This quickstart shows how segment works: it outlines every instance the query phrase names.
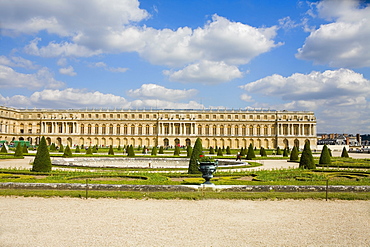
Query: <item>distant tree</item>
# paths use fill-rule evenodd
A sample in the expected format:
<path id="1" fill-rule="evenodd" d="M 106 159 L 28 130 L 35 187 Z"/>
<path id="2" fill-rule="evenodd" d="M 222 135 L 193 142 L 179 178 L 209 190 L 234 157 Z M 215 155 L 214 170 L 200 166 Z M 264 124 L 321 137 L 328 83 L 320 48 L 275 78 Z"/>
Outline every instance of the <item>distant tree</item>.
<path id="1" fill-rule="evenodd" d="M 65 158 L 72 157 L 72 153 L 70 148 L 68 144 L 64 150 L 63 157 Z"/>
<path id="2" fill-rule="evenodd" d="M 52 152 L 57 151 L 55 144 L 56 143 L 52 143 L 50 147 L 50 151 Z"/>
<path id="3" fill-rule="evenodd" d="M 0 153 L 7 153 L 7 150 L 5 145 L 7 144 L 4 143 L 1 148 Z"/>
<path id="4" fill-rule="evenodd" d="M 298 161 L 299 159 L 299 155 L 298 148 L 295 146 L 294 146 L 291 152 L 290 157 L 290 161 Z"/>
<path id="5" fill-rule="evenodd" d="M 92 151 L 93 153 L 97 153 L 98 151 L 98 145 L 97 144 L 92 147 Z"/>
<path id="6" fill-rule="evenodd" d="M 341 157 L 345 158 L 349 158 L 349 155 L 345 147 L 344 146 L 341 154 Z"/>
<path id="7" fill-rule="evenodd" d="M 329 150 L 327 146 L 328 145 L 324 145 L 324 146 L 321 153 L 319 161 L 320 166 L 321 165 L 329 165 L 331 164 L 331 160 Z"/>
<path id="8" fill-rule="evenodd" d="M 283 157 L 288 157 L 288 148 L 285 147 L 283 151 Z"/>
<path id="9" fill-rule="evenodd" d="M 193 150 L 191 146 L 189 146 L 191 145 L 187 146 L 187 157 L 190 158 Z"/>
<path id="10" fill-rule="evenodd" d="M 121 146 L 119 145 L 118 144 L 117 151 L 121 151 Z"/>
<path id="11" fill-rule="evenodd" d="M 22 151 L 24 153 L 28 153 L 28 149 L 26 143 L 24 143 Z"/>
<path id="12" fill-rule="evenodd" d="M 305 169 L 315 169 L 316 167 L 316 165 L 315 165 L 311 149 L 310 150 L 310 145 L 308 141 L 307 140 L 304 146 L 304 149 L 301 156 L 300 160 L 299 167 Z"/>
<path id="13" fill-rule="evenodd" d="M 213 147 L 211 146 L 209 149 L 209 154 L 213 154 L 211 155 L 215 154 L 215 151 Z"/>
<path id="14" fill-rule="evenodd" d="M 111 145 L 109 146 L 108 155 L 114 155 L 114 153 L 113 146 Z"/>
<path id="15" fill-rule="evenodd" d="M 59 150 L 59 152 L 64 153 L 64 149 L 63 144 L 61 144 Z"/>
<path id="16" fill-rule="evenodd" d="M 276 152 L 277 155 L 281 155 L 282 154 L 281 151 L 280 147 L 278 145 Z"/>
<path id="17" fill-rule="evenodd" d="M 135 157 L 135 153 L 134 148 L 132 145 L 129 146 L 128 155 L 126 156 L 131 157 Z"/>
<path id="18" fill-rule="evenodd" d="M 246 149 L 242 147 L 240 151 L 240 155 L 243 157 L 246 156 Z"/>
<path id="19" fill-rule="evenodd" d="M 217 156 L 223 156 L 223 153 L 222 148 L 218 148 L 217 152 Z"/>
<path id="20" fill-rule="evenodd" d="M 83 144 L 81 144 L 80 150 L 84 150 L 85 149 Z M 78 146 L 78 145 L 77 144 L 77 146 Z"/>
<path id="21" fill-rule="evenodd" d="M 226 149 L 226 154 L 229 155 L 231 154 L 231 150 L 229 146 L 227 146 Z"/>
<path id="22" fill-rule="evenodd" d="M 152 149 L 151 154 L 152 156 L 156 156 L 157 154 L 157 148 L 155 145 Z"/>
<path id="23" fill-rule="evenodd" d="M 46 141 L 44 136 L 41 137 L 40 143 L 37 149 L 37 150 L 33 164 L 32 171 L 37 172 L 50 172 L 52 167 L 49 151 L 47 146 Z"/>
<path id="24" fill-rule="evenodd" d="M 89 146 L 86 151 L 86 155 L 92 155 L 93 154 L 92 149 L 92 148 L 93 147 Z"/>
<path id="25" fill-rule="evenodd" d="M 254 151 L 253 145 L 250 143 L 250 145 L 249 145 L 246 159 L 249 160 L 251 160 L 256 157 Z"/>
<path id="26" fill-rule="evenodd" d="M 174 151 L 174 156 L 179 156 L 180 154 L 180 147 L 177 145 L 176 144 Z"/>
<path id="27" fill-rule="evenodd" d="M 191 156 L 189 162 L 188 173 L 191 174 L 198 174 L 201 172 L 197 169 L 199 168 L 197 162 L 197 161 L 203 153 L 202 143 L 200 138 L 197 138 L 193 147 L 192 155 Z"/>
<path id="28" fill-rule="evenodd" d="M 164 154 L 164 150 L 163 146 L 160 146 L 159 150 L 159 154 Z"/>
<path id="29" fill-rule="evenodd" d="M 23 148 L 20 142 L 19 141 L 16 147 L 16 149 L 14 155 L 14 156 L 18 158 L 24 158 L 23 153 Z"/>
<path id="30" fill-rule="evenodd" d="M 147 150 L 147 148 L 144 144 L 142 151 L 142 154 L 146 154 Z"/>
<path id="31" fill-rule="evenodd" d="M 267 157 L 266 151 L 265 148 L 261 147 L 260 153 L 261 157 Z"/>
<path id="32" fill-rule="evenodd" d="M 77 145 L 75 149 L 75 153 L 80 153 L 80 149 L 78 145 Z"/>

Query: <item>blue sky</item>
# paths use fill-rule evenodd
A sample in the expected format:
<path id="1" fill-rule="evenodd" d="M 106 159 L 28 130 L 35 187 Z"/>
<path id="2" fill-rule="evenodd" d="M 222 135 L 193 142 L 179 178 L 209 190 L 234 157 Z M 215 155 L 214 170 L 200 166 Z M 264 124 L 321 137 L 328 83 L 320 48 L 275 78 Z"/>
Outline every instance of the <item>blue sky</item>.
<path id="1" fill-rule="evenodd" d="M 5 0 L 0 2 L 0 105 L 19 108 L 134 109 L 200 109 L 204 108 L 235 109 L 262 109 L 304 111 L 314 111 L 317 118 L 317 132 L 322 133 L 370 133 L 370 6 L 367 1 L 335 0 L 326 1 L 210 0 L 191 0 L 183 1 L 161 0 L 105 0 L 21 0 L 15 1 Z"/>

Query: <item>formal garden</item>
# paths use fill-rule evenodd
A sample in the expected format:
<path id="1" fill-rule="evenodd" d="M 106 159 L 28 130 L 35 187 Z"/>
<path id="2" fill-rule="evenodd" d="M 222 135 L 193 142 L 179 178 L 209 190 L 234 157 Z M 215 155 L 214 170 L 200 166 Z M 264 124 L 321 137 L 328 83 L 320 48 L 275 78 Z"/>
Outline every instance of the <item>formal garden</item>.
<path id="1" fill-rule="evenodd" d="M 201 143 L 195 143 L 194 147 L 151 148 L 126 146 L 122 147 L 88 147 L 78 146 L 71 148 L 67 146 L 57 147 L 53 144 L 46 147 L 46 142 L 42 141 L 35 152 L 33 147 L 27 147 L 19 144 L 15 147 L 6 149 L 2 148 L 0 154 L 0 159 L 14 159 L 21 160 L 25 157 L 33 157 L 32 169 L 0 168 L 0 183 L 9 185 L 21 183 L 38 184 L 78 184 L 85 185 L 86 190 L 72 189 L 36 189 L 39 187 L 16 189 L 4 186 L 0 190 L 0 195 L 43 196 L 99 197 L 183 199 L 220 198 L 237 199 L 282 199 L 286 198 L 301 199 L 309 198 L 320 199 L 328 198 L 333 199 L 370 199 L 370 193 L 357 191 L 345 192 L 311 192 L 279 192 L 272 189 L 268 191 L 220 190 L 224 186 L 347 186 L 361 187 L 370 185 L 370 158 L 356 159 L 349 157 L 348 152 L 344 149 L 340 157 L 332 157 L 330 151 L 325 146 L 321 153 L 312 153 L 308 144 L 304 150 L 299 151 L 295 148 L 291 149 L 256 149 L 252 145 L 244 149 L 234 150 L 227 147 L 218 147 L 207 149 L 202 148 Z M 52 164 L 52 159 L 64 158 L 84 158 L 89 157 L 112 158 L 117 159 L 121 158 L 130 159 L 134 165 L 136 159 L 146 159 L 150 160 L 179 158 L 188 161 L 188 167 L 137 167 L 133 165 L 126 167 L 99 167 L 59 165 Z M 215 186 L 210 188 L 201 186 L 204 181 L 198 169 L 196 161 L 204 159 L 211 160 L 234 161 L 240 158 L 239 165 L 219 166 L 211 181 Z M 257 169 L 262 166 L 264 160 L 274 160 L 283 161 L 292 165 L 288 168 L 279 168 L 267 170 Z M 125 185 L 140 186 L 133 190 L 110 190 L 88 189 L 93 185 Z M 171 186 L 176 189 L 147 189 L 151 186 Z M 198 189 L 192 191 L 176 190 L 185 186 L 192 186 Z"/>

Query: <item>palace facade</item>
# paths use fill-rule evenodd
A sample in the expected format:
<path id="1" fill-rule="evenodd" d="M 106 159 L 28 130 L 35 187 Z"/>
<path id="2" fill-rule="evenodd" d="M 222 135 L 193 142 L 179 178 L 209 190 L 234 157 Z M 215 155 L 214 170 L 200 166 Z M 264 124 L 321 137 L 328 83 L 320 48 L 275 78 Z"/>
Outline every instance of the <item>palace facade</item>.
<path id="1" fill-rule="evenodd" d="M 316 119 L 313 112 L 298 111 L 246 110 L 221 110 L 215 109 L 193 110 L 96 110 L 89 109 L 83 110 L 31 109 L 21 109 L 6 107 L 0 107 L 0 140 L 12 141 L 19 140 L 29 141 L 33 145 L 38 145 L 41 136 L 45 136 L 48 144 L 65 145 L 73 146 L 78 145 L 120 146 L 127 145 L 152 147 L 157 146 L 194 145 L 196 138 L 201 138 L 204 149 L 212 146 L 236 148 L 248 147 L 251 142 L 254 147 L 274 148 L 278 146 L 282 148 L 296 146 L 302 149 L 306 140 L 310 142 L 311 148 L 315 149 L 317 140 L 316 133 Z"/>

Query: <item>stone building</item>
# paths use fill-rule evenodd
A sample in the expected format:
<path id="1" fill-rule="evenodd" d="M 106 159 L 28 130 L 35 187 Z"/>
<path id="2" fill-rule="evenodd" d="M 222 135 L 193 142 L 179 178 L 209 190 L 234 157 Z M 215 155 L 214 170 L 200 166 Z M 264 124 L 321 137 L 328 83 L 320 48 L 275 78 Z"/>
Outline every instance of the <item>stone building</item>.
<path id="1" fill-rule="evenodd" d="M 243 110 L 226 110 L 214 109 L 192 110 L 118 110 L 88 109 L 84 110 L 36 109 L 20 109 L 5 107 L 0 107 L 0 140 L 12 141 L 19 140 L 29 141 L 33 145 L 37 145 L 41 136 L 45 136 L 48 144 L 53 143 L 73 146 L 78 145 L 120 146 L 127 145 L 152 147 L 153 146 L 194 145 L 196 138 L 200 136 L 204 149 L 212 146 L 236 148 L 248 147 L 251 142 L 254 147 L 275 148 L 279 146 L 280 148 L 297 146 L 302 149 L 306 140 L 310 141 L 311 148 L 315 149 L 317 140 L 316 133 L 316 119 L 313 112 L 299 111 Z"/>

